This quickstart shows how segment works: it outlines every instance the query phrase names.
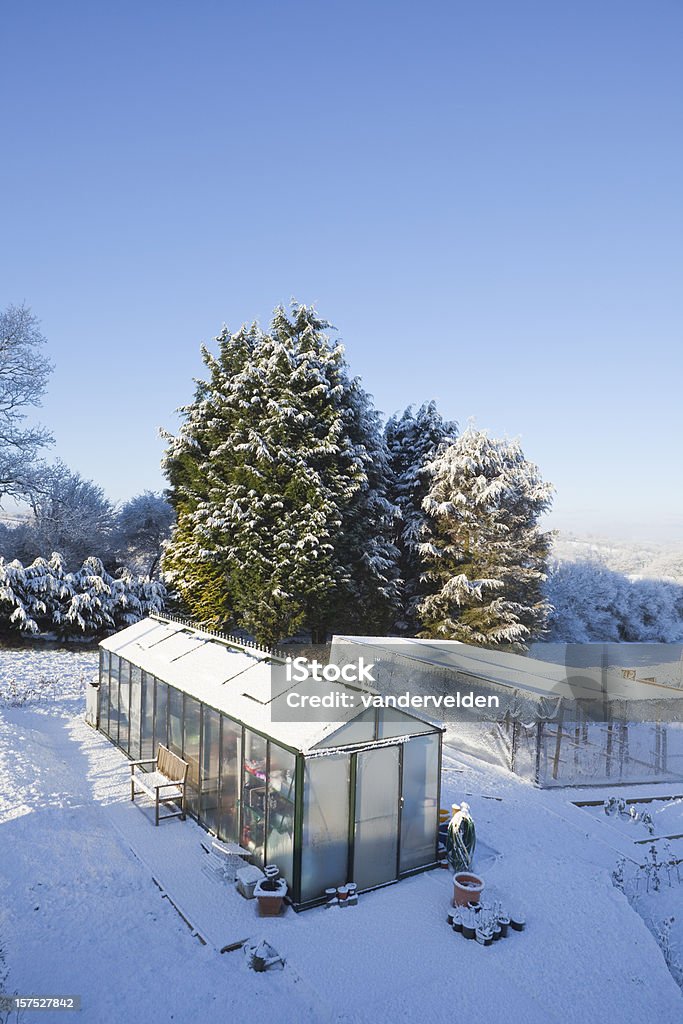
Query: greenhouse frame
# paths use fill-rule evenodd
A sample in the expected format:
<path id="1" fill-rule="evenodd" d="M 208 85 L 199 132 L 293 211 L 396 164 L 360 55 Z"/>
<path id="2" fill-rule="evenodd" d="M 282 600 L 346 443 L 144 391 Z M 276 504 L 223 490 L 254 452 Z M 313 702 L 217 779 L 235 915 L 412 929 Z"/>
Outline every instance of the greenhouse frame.
<path id="1" fill-rule="evenodd" d="M 325 890 L 353 880 L 363 892 L 437 864 L 442 728 L 426 717 L 372 708 L 347 712 L 337 721 L 273 721 L 272 666 L 277 657 L 250 644 L 200 629 L 183 620 L 155 614 L 102 641 L 95 725 L 132 760 L 155 757 L 160 743 L 188 762 L 186 812 L 220 839 L 241 844 L 259 867 L 275 862 L 288 883 L 290 900 L 297 910 L 323 901 Z M 350 689 L 345 683 L 337 684 L 340 691 Z"/>

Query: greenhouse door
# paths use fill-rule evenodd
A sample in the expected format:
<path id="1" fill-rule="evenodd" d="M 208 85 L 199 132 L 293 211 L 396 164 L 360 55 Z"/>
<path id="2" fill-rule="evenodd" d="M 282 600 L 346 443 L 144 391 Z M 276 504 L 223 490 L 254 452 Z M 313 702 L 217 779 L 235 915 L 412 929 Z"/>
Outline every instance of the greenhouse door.
<path id="1" fill-rule="evenodd" d="M 399 746 L 393 746 L 359 752 L 356 757 L 355 813 L 352 879 L 361 890 L 397 879 L 399 807 Z"/>

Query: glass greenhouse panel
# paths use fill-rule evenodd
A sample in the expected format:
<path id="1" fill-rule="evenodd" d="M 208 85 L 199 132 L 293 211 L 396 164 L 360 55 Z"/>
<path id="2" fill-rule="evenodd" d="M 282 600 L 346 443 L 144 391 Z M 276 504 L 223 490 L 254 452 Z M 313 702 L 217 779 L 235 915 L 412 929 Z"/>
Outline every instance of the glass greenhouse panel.
<path id="1" fill-rule="evenodd" d="M 168 686 L 168 746 L 170 750 L 178 756 L 182 758 L 183 738 L 183 730 L 182 726 L 183 712 L 183 693 L 173 687 Z"/>
<path id="2" fill-rule="evenodd" d="M 301 896 L 303 902 L 322 896 L 326 888 L 343 884 L 348 880 L 349 794 L 350 758 L 345 754 L 331 755 L 307 759 L 305 763 Z"/>
<path id="3" fill-rule="evenodd" d="M 378 738 L 382 739 L 410 735 L 418 733 L 426 733 L 433 732 L 434 728 L 431 724 L 421 721 L 394 708 L 379 711 L 379 721 Z"/>
<path id="4" fill-rule="evenodd" d="M 221 754 L 219 800 L 219 837 L 227 841 L 239 842 L 241 838 L 239 833 L 240 821 L 240 805 L 242 734 L 241 726 L 222 715 L 221 732 Z"/>
<path id="5" fill-rule="evenodd" d="M 119 724 L 118 743 L 124 751 L 128 752 L 129 736 L 130 683 L 130 664 L 121 658 L 120 668 L 119 691 Z"/>
<path id="6" fill-rule="evenodd" d="M 119 692 L 119 658 L 112 654 L 111 658 L 110 673 L 110 705 L 108 729 L 108 733 L 111 739 L 118 744 Z"/>
<path id="7" fill-rule="evenodd" d="M 355 817 L 353 879 L 360 889 L 366 889 L 397 878 L 398 836 L 399 765 L 399 746 L 390 746 L 357 753 L 356 782 L 356 813 Z"/>
<path id="8" fill-rule="evenodd" d="M 101 731 L 108 735 L 109 731 L 109 701 L 110 683 L 108 669 L 107 672 L 102 674 L 98 698 L 99 698 L 99 727 Z"/>
<path id="9" fill-rule="evenodd" d="M 315 746 L 320 747 L 330 747 L 343 746 L 372 741 L 376 738 L 376 711 L 373 707 L 364 711 L 351 721 L 341 727 Z"/>
<path id="10" fill-rule="evenodd" d="M 260 866 L 264 865 L 264 858 L 267 804 L 267 742 L 264 737 L 245 728 L 244 743 L 244 763 L 242 801 L 242 845 L 252 853 L 252 862 Z"/>
<path id="11" fill-rule="evenodd" d="M 432 735 L 416 737 L 403 745 L 402 797 L 400 867 L 401 873 L 435 861 L 438 808 L 437 803 L 439 779 L 439 737 Z"/>
<path id="12" fill-rule="evenodd" d="M 200 816 L 205 826 L 214 832 L 218 831 L 219 804 L 220 758 L 220 713 L 204 706 L 202 712 L 202 761 L 200 803 Z"/>
<path id="13" fill-rule="evenodd" d="M 268 863 L 278 865 L 281 874 L 291 886 L 292 880 L 295 804 L 295 772 L 296 760 L 295 755 L 271 742 L 270 747 L 268 782 L 268 827 L 266 845 L 266 856 Z"/>
<path id="14" fill-rule="evenodd" d="M 160 743 L 168 747 L 168 685 L 156 679 L 155 697 L 154 738 L 154 747 L 152 756 L 156 756 Z"/>
<path id="15" fill-rule="evenodd" d="M 200 745 L 200 703 L 186 694 L 184 700 L 184 726 L 183 759 L 188 763 L 187 784 L 187 806 L 189 811 L 196 816 L 199 814 L 199 767 Z"/>
<path id="16" fill-rule="evenodd" d="M 142 683 L 141 679 L 142 673 L 139 667 L 131 665 L 130 670 L 130 724 L 129 747 L 129 756 L 133 759 L 140 759 L 140 748 L 141 716 Z"/>
<path id="17" fill-rule="evenodd" d="M 141 748 L 140 757 L 144 759 L 154 757 L 154 677 L 146 672 L 142 672 L 141 687 Z"/>

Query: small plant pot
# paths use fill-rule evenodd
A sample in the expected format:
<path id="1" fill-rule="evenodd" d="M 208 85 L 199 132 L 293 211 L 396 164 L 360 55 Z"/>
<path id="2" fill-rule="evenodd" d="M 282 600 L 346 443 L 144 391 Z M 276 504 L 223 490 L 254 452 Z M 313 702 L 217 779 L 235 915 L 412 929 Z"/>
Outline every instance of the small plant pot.
<path id="1" fill-rule="evenodd" d="M 468 872 L 458 872 L 453 877 L 454 890 L 453 901 L 453 906 L 466 906 L 471 903 L 478 904 L 480 897 L 485 885 L 484 881 L 480 877 Z"/>
<path id="2" fill-rule="evenodd" d="M 473 925 L 463 923 L 462 928 L 462 934 L 465 939 L 469 939 L 471 940 L 475 939 L 476 930 Z"/>
<path id="3" fill-rule="evenodd" d="M 524 917 L 516 913 L 515 915 L 510 917 L 510 926 L 514 931 L 522 932 L 525 928 L 526 922 Z"/>
<path id="4" fill-rule="evenodd" d="M 493 934 L 493 942 L 500 940 L 502 937 L 502 928 L 499 923 L 498 925 L 494 927 Z"/>
<path id="5" fill-rule="evenodd" d="M 325 888 L 325 897 L 329 900 L 337 897 L 337 890 L 336 886 L 331 888 Z"/>
<path id="6" fill-rule="evenodd" d="M 492 945 L 492 937 L 486 932 L 480 929 L 477 929 L 475 934 L 476 940 L 479 944 L 486 946 Z"/>
<path id="7" fill-rule="evenodd" d="M 259 916 L 264 917 L 278 916 L 281 912 L 283 904 L 284 898 L 287 892 L 287 883 L 285 879 L 279 878 L 273 881 L 266 879 L 258 882 L 254 889 L 254 895 L 257 899 Z M 269 888 L 272 884 L 273 888 Z"/>
<path id="8" fill-rule="evenodd" d="M 348 885 L 344 885 L 337 888 L 337 895 L 340 902 L 347 900 L 349 894 Z"/>
<path id="9" fill-rule="evenodd" d="M 508 929 L 510 924 L 509 919 L 505 918 L 498 918 L 498 925 L 500 929 L 500 937 L 503 938 L 507 937 L 508 933 Z"/>

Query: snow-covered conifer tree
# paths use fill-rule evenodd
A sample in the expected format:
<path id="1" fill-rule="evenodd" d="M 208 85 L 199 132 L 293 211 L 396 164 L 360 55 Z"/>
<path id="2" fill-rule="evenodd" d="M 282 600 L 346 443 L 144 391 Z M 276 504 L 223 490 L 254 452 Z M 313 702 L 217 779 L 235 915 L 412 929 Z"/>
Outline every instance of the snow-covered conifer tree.
<path id="1" fill-rule="evenodd" d="M 401 513 L 396 522 L 395 543 L 400 553 L 401 601 L 400 615 L 394 626 L 399 632 L 414 635 L 419 627 L 415 608 L 426 594 L 425 584 L 422 578 L 425 569 L 419 548 L 425 517 L 423 502 L 429 490 L 430 478 L 428 467 L 436 455 L 457 437 L 457 423 L 443 420 L 434 401 L 423 404 L 415 414 L 411 405 L 401 416 L 390 417 L 385 426 L 385 436 L 389 459 L 389 496 Z"/>
<path id="2" fill-rule="evenodd" d="M 17 559 L 9 564 L 0 558 L 0 628 L 8 631 L 55 634 L 65 638 L 74 635 L 100 635 L 123 628 L 146 615 L 163 611 L 166 594 L 164 583 L 133 574 L 125 568 L 118 571 L 115 577 L 109 576 L 99 558 L 88 558 L 77 572 L 66 573 L 61 554 L 53 553 L 49 561 L 40 557 L 25 568 Z"/>
<path id="3" fill-rule="evenodd" d="M 542 480 L 538 468 L 526 460 L 518 442 L 489 438 L 486 432 L 469 429 L 431 463 L 432 483 L 424 504 L 427 519 L 420 551 L 427 567 L 426 575 L 431 591 L 422 601 L 418 609 L 422 622 L 422 636 L 451 638 L 479 645 L 523 644 L 544 634 L 550 608 L 543 594 L 551 535 L 538 527 L 539 516 L 550 507 L 552 488 Z"/>
<path id="4" fill-rule="evenodd" d="M 218 337 L 218 355 L 202 351 L 209 377 L 198 383 L 194 402 L 182 410 L 186 418 L 177 437 L 171 438 L 164 463 L 177 522 L 163 565 L 169 579 L 193 615 L 205 624 L 240 626 L 270 644 L 306 627 L 319 640 L 338 618 L 340 609 L 352 607 L 371 624 L 387 617 L 395 586 L 395 554 L 389 533 L 391 512 L 381 484 L 383 448 L 376 416 L 358 381 L 349 379 L 341 345 L 331 345 L 325 331 L 330 327 L 312 309 L 294 304 L 291 317 L 278 307 L 267 335 L 255 325 L 232 334 L 226 330 Z"/>
<path id="5" fill-rule="evenodd" d="M 7 563 L 0 558 L 0 620 L 4 629 L 28 633 L 39 633 L 39 626 L 35 616 L 42 613 L 42 603 L 33 596 L 27 584 L 26 569 L 17 559 Z"/>

